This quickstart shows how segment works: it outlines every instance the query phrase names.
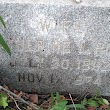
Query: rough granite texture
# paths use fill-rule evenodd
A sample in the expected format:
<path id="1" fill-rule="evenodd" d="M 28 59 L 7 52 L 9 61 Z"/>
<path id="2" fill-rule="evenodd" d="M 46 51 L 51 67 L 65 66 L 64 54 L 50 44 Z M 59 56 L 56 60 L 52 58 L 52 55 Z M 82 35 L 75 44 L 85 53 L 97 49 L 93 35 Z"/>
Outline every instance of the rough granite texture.
<path id="1" fill-rule="evenodd" d="M 63 5 L 65 6 L 59 5 L 32 4 L 26 3 L 28 4 L 10 3 L 0 3 L 0 14 L 4 19 L 6 23 L 7 28 L 5 29 L 1 27 L 0 31 L 9 45 L 12 51 L 12 55 L 11 57 L 6 54 L 3 49 L 0 48 L 0 83 L 9 85 L 9 87 L 28 92 L 48 93 L 57 91 L 64 92 L 68 92 L 74 94 L 82 94 L 86 92 L 95 93 L 99 88 L 102 95 L 110 95 L 109 91 L 110 91 L 110 7 L 90 6 L 83 6 Z"/>

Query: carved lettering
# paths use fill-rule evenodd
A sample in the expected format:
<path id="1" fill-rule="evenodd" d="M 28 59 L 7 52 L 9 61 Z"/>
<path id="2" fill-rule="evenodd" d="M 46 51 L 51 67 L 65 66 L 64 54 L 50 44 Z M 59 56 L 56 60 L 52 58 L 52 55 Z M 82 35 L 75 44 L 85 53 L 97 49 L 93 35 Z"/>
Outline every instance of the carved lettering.
<path id="1" fill-rule="evenodd" d="M 80 27 L 81 24 L 80 21 L 76 21 L 74 24 L 74 28 L 76 31 L 80 29 L 81 25 Z"/>
<path id="2" fill-rule="evenodd" d="M 38 80 L 39 84 L 42 80 L 42 74 L 40 77 L 37 73 L 36 76 Z"/>
<path id="3" fill-rule="evenodd" d="M 43 76 L 35 73 L 18 73 L 18 78 L 17 78 L 19 82 L 26 82 L 33 83 L 37 81 L 40 83 L 41 83 L 43 77 L 41 77 Z"/>
<path id="4" fill-rule="evenodd" d="M 67 59 L 65 59 L 61 61 L 61 68 L 64 69 L 68 69 L 69 67 L 69 60 Z"/>
<path id="5" fill-rule="evenodd" d="M 29 61 L 29 67 L 37 67 L 37 64 L 35 64 L 34 60 L 33 63 L 31 58 Z"/>
<path id="6" fill-rule="evenodd" d="M 101 67 L 102 63 L 102 62 L 95 59 L 94 63 L 93 64 L 93 68 L 92 69 L 96 71 L 99 71 Z"/>
<path id="7" fill-rule="evenodd" d="M 107 47 L 107 53 L 110 54 L 110 44 L 108 42 Z"/>
<path id="8" fill-rule="evenodd" d="M 83 42 L 82 44 L 81 42 L 79 49 L 79 53 L 81 54 L 85 52 L 85 48 L 83 47 L 85 47 Z"/>
<path id="9" fill-rule="evenodd" d="M 41 25 L 42 31 L 47 32 L 49 31 L 51 22 L 50 19 L 47 19 L 43 20 L 42 18 L 41 23 Z"/>
<path id="10" fill-rule="evenodd" d="M 60 52 L 61 44 L 58 40 L 54 40 L 52 43 L 52 52 L 55 53 L 59 54 Z"/>
<path id="11" fill-rule="evenodd" d="M 25 82 L 26 81 L 26 77 L 24 73 L 22 74 L 18 73 L 18 81 L 21 82 Z"/>
<path id="12" fill-rule="evenodd" d="M 28 51 L 35 51 L 37 48 L 37 40 L 36 42 L 34 38 L 33 40 L 28 39 L 27 44 L 28 44 L 27 48 L 28 46 Z"/>
<path id="13" fill-rule="evenodd" d="M 16 50 L 21 51 L 25 51 L 23 50 L 24 48 L 24 37 L 23 39 L 18 37 L 15 41 L 15 44 Z"/>
<path id="14" fill-rule="evenodd" d="M 72 21 L 67 20 L 63 20 L 63 31 L 64 31 L 69 28 L 69 27 L 72 22 Z"/>
<path id="15" fill-rule="evenodd" d="M 75 81 L 75 85 L 83 85 L 84 81 L 83 83 L 83 77 L 82 76 L 78 76 Z"/>
<path id="16" fill-rule="evenodd" d="M 51 83 L 53 83 L 54 78 L 53 77 L 53 73 L 51 76 L 51 81 L 50 79 Z"/>
<path id="17" fill-rule="evenodd" d="M 98 75 L 95 80 L 95 82 L 92 77 L 92 76 L 81 75 L 77 77 L 74 83 L 76 84 L 74 85 L 80 85 L 78 86 L 90 83 L 92 83 L 98 86 L 100 86 L 101 82 L 101 79 Z"/>
<path id="18" fill-rule="evenodd" d="M 68 41 L 63 41 L 63 54 L 70 54 L 70 42 Z"/>
<path id="19" fill-rule="evenodd" d="M 57 83 L 59 79 L 56 78 L 56 75 L 55 77 L 53 73 L 51 76 L 50 82 L 53 84 Z M 56 79 L 57 79 L 57 80 L 56 81 Z"/>
<path id="20" fill-rule="evenodd" d="M 59 61 L 60 60 L 56 57 L 55 56 L 52 60 L 51 69 L 58 69 L 59 65 L 60 67 Z"/>
<path id="21" fill-rule="evenodd" d="M 50 84 L 52 85 L 52 89 L 53 88 L 59 85 L 61 80 L 58 76 L 56 78 L 56 74 L 52 74 L 50 77 Z"/>
<path id="22" fill-rule="evenodd" d="M 103 43 L 97 43 L 96 49 L 100 51 L 100 50 L 104 50 L 105 48 L 105 44 Z"/>
<path id="23" fill-rule="evenodd" d="M 38 17 L 38 18 L 33 19 L 29 20 L 29 23 L 30 27 L 35 29 L 36 28 L 40 29 L 38 30 L 46 33 L 49 32 L 51 30 L 59 30 L 59 29 L 63 31 L 64 32 L 69 28 L 70 28 L 71 25 L 72 27 L 72 21 L 71 20 L 67 20 L 63 19 L 62 20 L 56 19 L 56 20 L 52 17 L 48 17 L 42 14 L 41 13 Z"/>
<path id="24" fill-rule="evenodd" d="M 100 53 L 103 53 L 105 50 L 105 53 L 107 49 L 107 45 L 105 43 L 99 42 L 98 42 L 96 46 L 96 55 Z"/>
<path id="25" fill-rule="evenodd" d="M 33 78 L 35 77 L 34 74 L 28 74 L 28 81 L 30 82 L 34 82 L 35 79 Z"/>
<path id="26" fill-rule="evenodd" d="M 110 71 L 110 62 L 108 61 L 103 61 L 102 63 L 103 67 L 102 65 L 102 71 L 106 71 L 104 72 L 109 71 Z"/>
<path id="27" fill-rule="evenodd" d="M 44 48 L 45 44 L 44 46 L 44 40 L 39 40 L 37 41 L 38 51 L 43 51 L 45 47 Z"/>
<path id="28" fill-rule="evenodd" d="M 31 59 L 29 59 L 29 67 L 39 67 L 39 64 L 43 63 L 44 59 L 39 57 L 40 56 L 33 55 Z"/>
<path id="29" fill-rule="evenodd" d="M 92 77 L 91 76 L 87 76 L 86 78 L 85 76 L 85 83 L 89 83 L 92 82 Z"/>
<path id="30" fill-rule="evenodd" d="M 86 71 L 90 69 L 91 64 L 91 60 L 84 60 L 82 63 L 81 67 L 83 71 Z"/>
<path id="31" fill-rule="evenodd" d="M 89 43 L 87 46 L 87 44 L 84 40 L 84 42 L 81 41 L 80 43 L 79 50 L 79 54 L 82 54 L 87 55 L 91 54 L 91 52 L 89 48 L 88 47 Z"/>
<path id="32" fill-rule="evenodd" d="M 93 83 L 94 84 L 98 86 L 102 85 L 101 84 L 101 77 L 99 75 Z"/>

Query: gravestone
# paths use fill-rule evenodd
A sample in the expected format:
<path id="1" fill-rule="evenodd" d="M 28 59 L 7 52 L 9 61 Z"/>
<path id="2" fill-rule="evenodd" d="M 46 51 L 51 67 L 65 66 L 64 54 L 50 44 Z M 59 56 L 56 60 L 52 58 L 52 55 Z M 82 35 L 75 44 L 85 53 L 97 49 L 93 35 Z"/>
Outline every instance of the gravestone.
<path id="1" fill-rule="evenodd" d="M 110 85 L 110 8 L 110 4 L 107 0 L 103 1 L 98 1 L 98 0 L 94 2 L 90 0 L 86 1 L 86 0 L 78 4 L 71 0 L 66 2 L 62 0 L 57 2 L 55 1 L 51 1 L 46 4 L 43 0 L 38 3 L 33 1 L 18 1 L 16 2 L 9 0 L 5 1 L 0 1 L 0 14 L 4 19 L 7 27 L 6 29 L 0 28 L 0 31 L 4 37 L 12 51 L 12 55 L 11 57 L 6 54 L 2 48 L 0 50 L 0 83 L 5 84 L 14 89 L 20 90 L 28 92 L 48 93 L 57 91 L 62 92 L 68 92 L 74 94 L 81 94 L 86 92 L 95 93 L 100 89 L 102 95 L 109 95 Z M 63 2 L 65 4 L 59 4 Z"/>

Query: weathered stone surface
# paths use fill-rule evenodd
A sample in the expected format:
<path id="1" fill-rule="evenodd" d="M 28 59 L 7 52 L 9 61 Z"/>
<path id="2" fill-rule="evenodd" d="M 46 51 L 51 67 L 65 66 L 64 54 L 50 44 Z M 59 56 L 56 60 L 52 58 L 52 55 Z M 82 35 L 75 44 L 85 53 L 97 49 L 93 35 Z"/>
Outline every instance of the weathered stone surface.
<path id="1" fill-rule="evenodd" d="M 15 3 L 11 4 L 0 4 L 0 13 L 3 17 L 6 23 L 7 28 L 5 29 L 1 28 L 0 31 L 4 36 L 12 50 L 12 54 L 11 59 L 1 48 L 0 61 L 0 83 L 2 84 L 4 83 L 10 86 L 10 87 L 29 92 L 33 91 L 42 93 L 46 93 L 54 91 L 58 91 L 69 92 L 73 94 L 79 94 L 83 93 L 87 91 L 94 93 L 100 88 L 102 95 L 109 95 L 110 85 L 110 73 L 109 75 L 110 69 L 110 7 L 90 7 L 92 6 L 84 7 L 85 6 L 76 7 L 71 5 L 63 6 L 55 5 L 51 5 L 23 4 L 19 4 Z"/>

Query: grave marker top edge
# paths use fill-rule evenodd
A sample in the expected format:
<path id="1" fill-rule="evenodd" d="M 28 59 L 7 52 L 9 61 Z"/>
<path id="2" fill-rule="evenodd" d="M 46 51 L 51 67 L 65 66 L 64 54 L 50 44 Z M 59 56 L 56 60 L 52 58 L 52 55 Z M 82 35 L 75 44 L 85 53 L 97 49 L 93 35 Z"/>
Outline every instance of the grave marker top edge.
<path id="1" fill-rule="evenodd" d="M 100 7 L 110 7 L 110 1 L 108 0 L 94 0 L 96 1 L 92 0 L 83 0 L 79 3 L 74 2 L 77 0 L 0 0 L 0 4 L 8 3 L 12 3 L 27 4 L 41 4 L 54 5 L 52 4 L 57 5 L 66 5 L 81 6 L 85 6 Z"/>

